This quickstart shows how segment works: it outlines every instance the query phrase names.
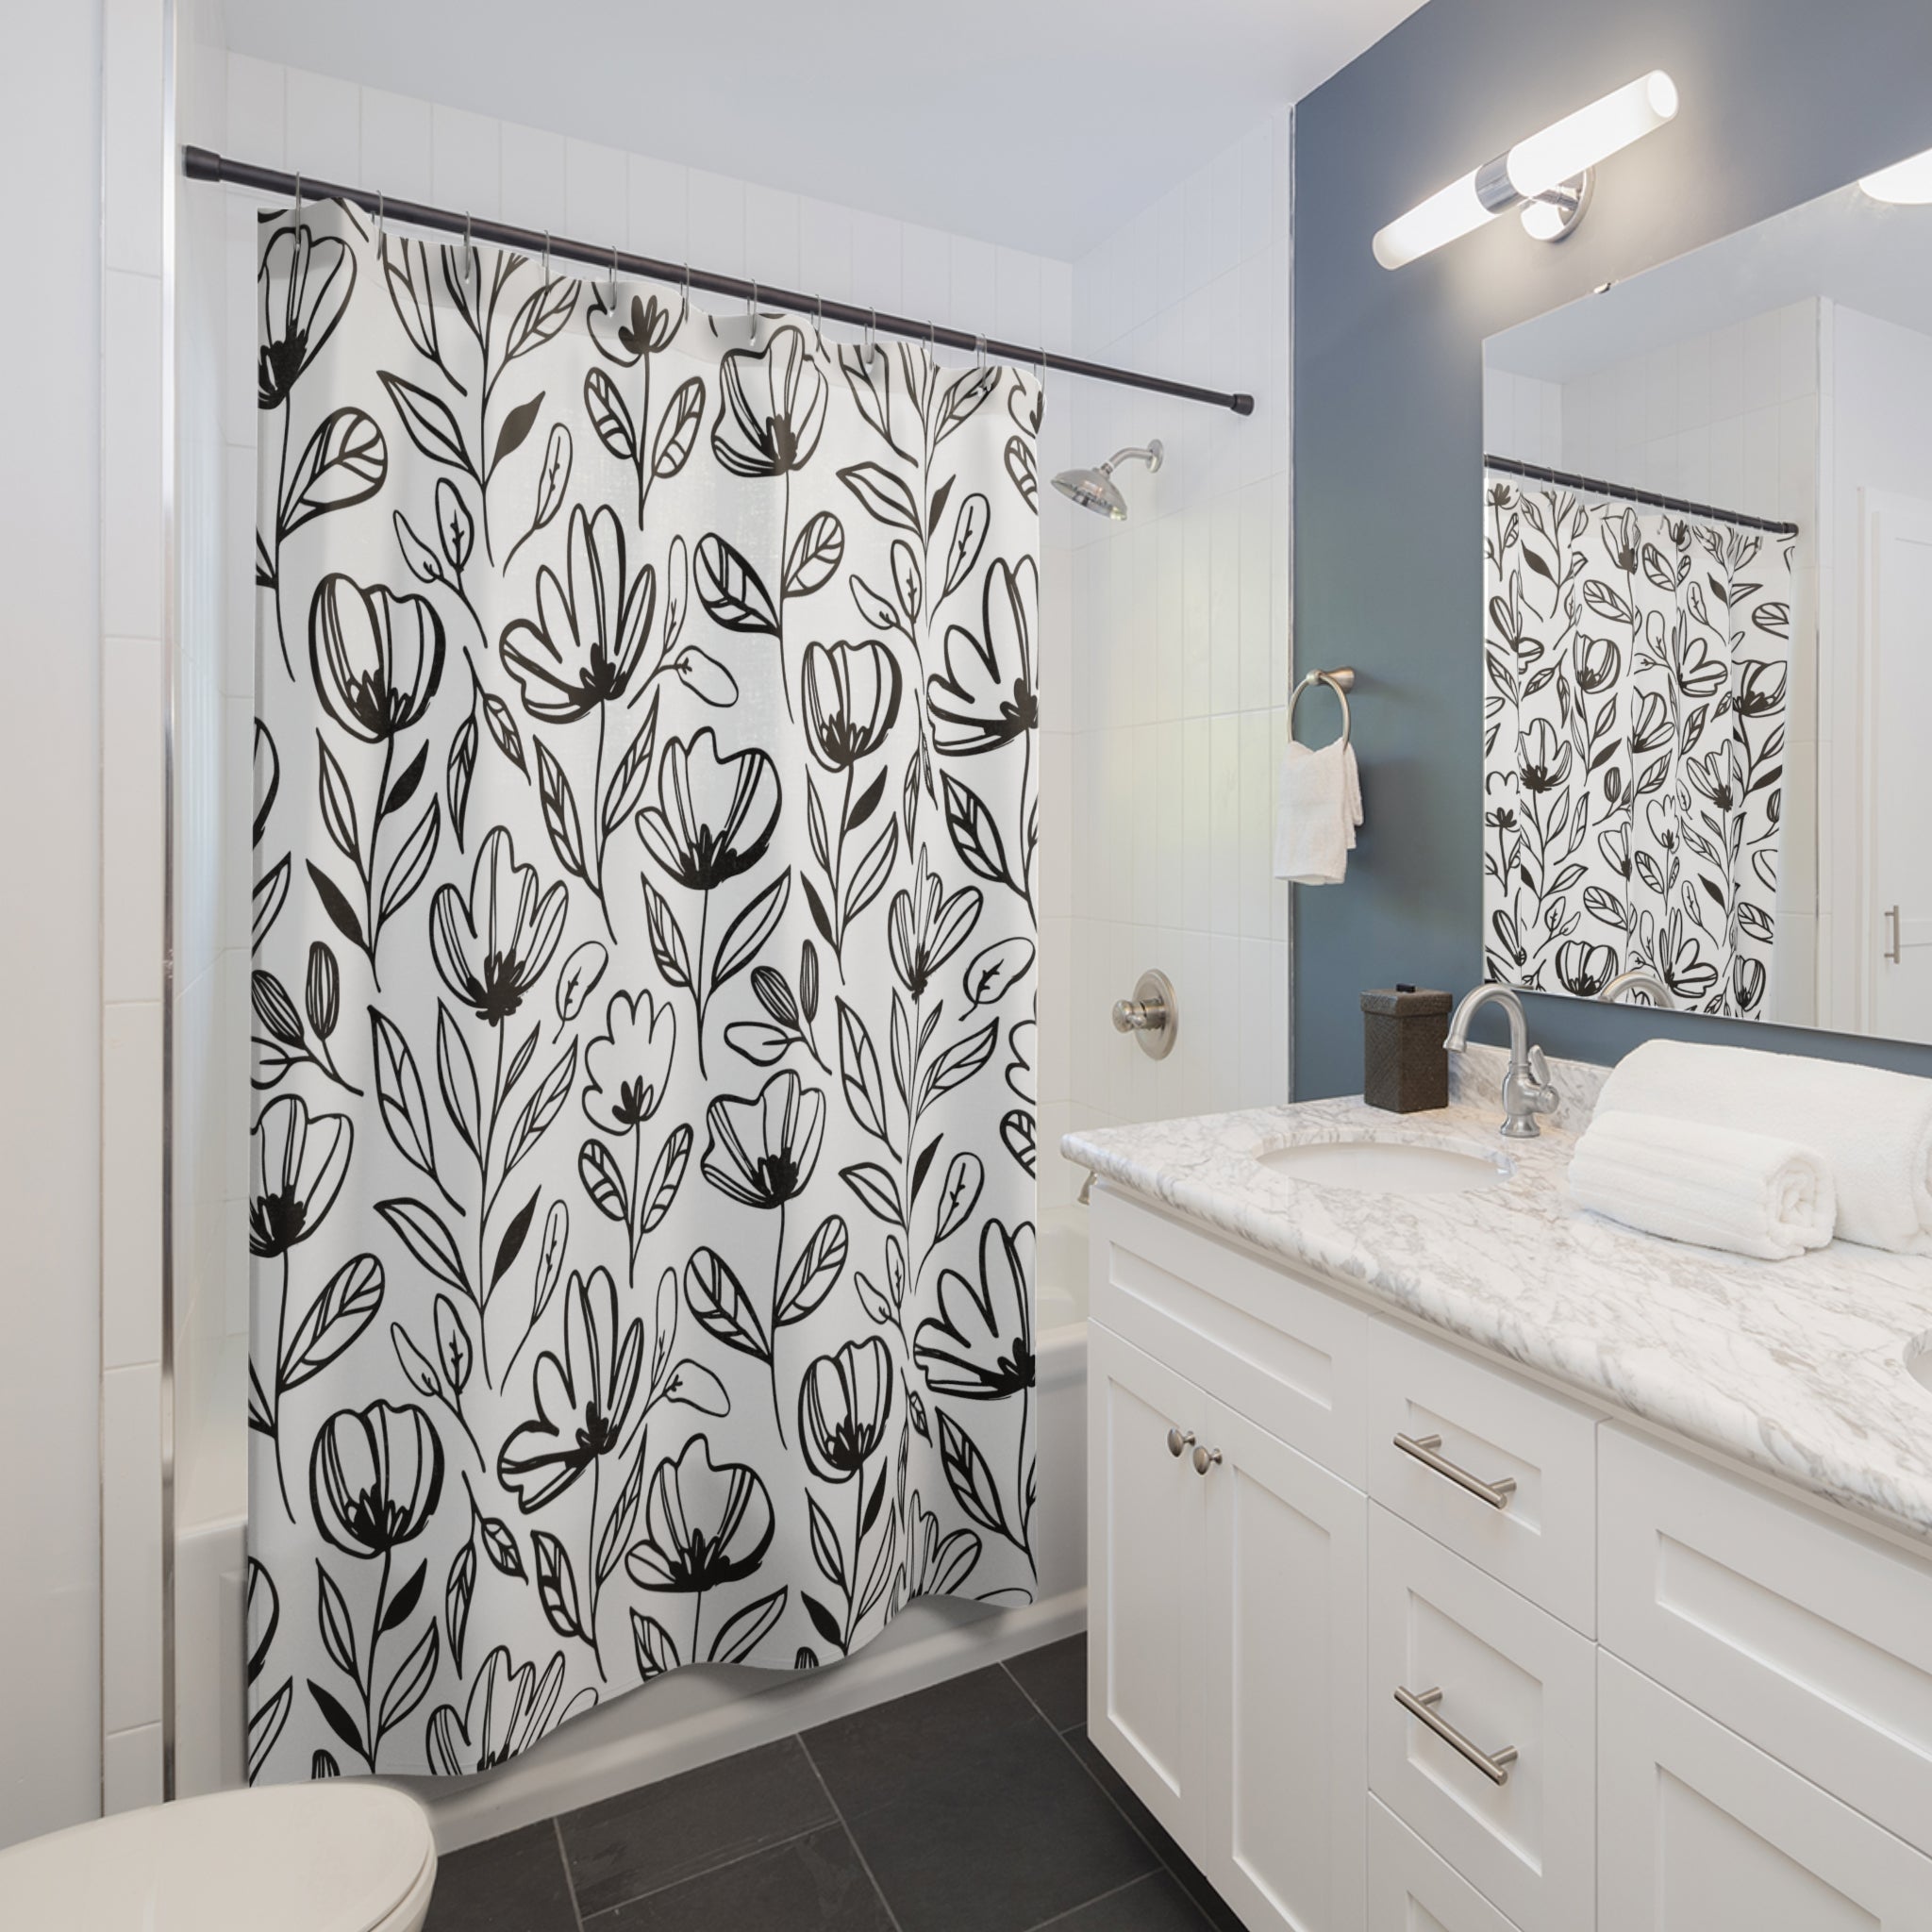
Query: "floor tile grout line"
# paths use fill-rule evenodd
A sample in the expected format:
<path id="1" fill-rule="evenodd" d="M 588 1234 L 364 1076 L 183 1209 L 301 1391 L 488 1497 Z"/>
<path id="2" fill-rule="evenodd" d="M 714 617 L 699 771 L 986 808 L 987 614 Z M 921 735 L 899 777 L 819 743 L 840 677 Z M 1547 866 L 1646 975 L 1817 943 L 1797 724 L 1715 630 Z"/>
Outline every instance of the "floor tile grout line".
<path id="1" fill-rule="evenodd" d="M 844 1820 L 835 1811 L 834 1817 L 821 1820 L 802 1830 L 684 1874 L 664 1883 L 598 1907 L 587 1916 L 579 1914 L 580 1932 L 589 1932 L 590 1923 L 600 1917 L 663 1894 L 681 1886 L 715 1875 L 747 1860 L 794 1845 L 834 1824 L 843 1827 Z"/>
<path id="2" fill-rule="evenodd" d="M 894 1932 L 903 1932 L 897 1915 L 851 1827 L 850 1824 L 810 1750 L 803 1733 L 794 1734 L 801 1751 L 818 1780 L 852 1849 L 867 1877 Z"/>
<path id="3" fill-rule="evenodd" d="M 1060 1727 L 1055 1724 L 1041 1706 L 1009 1667 L 1009 1660 L 1002 1657 L 999 1661 L 999 1667 L 1038 1716 L 1058 1736 Z"/>
<path id="4" fill-rule="evenodd" d="M 1150 1882 L 1164 1874 L 1164 1867 L 1158 1867 L 1155 1872 L 1140 1874 L 1087 1900 L 1068 1907 L 1045 1920 L 1035 1922 L 1025 1932 L 1049 1932 L 1049 1928 L 1061 1924 L 1075 1915 L 1116 1897 L 1137 1886 Z"/>
<path id="5" fill-rule="evenodd" d="M 1072 1740 L 1072 1732 L 1082 1727 L 1075 1725 L 1056 1734 L 1082 1772 L 1100 1791 L 1156 1859 L 1158 1868 L 1173 1878 L 1206 1924 L 1211 1923 L 1190 1890 L 1185 1881 L 1164 1855 L 1159 1845 L 1145 1833 L 1115 1794 L 1097 1775 Z"/>
<path id="6" fill-rule="evenodd" d="M 574 1920 L 579 1932 L 584 1932 L 584 1918 L 577 1901 L 576 1890 L 567 1848 L 562 1836 L 560 1815 L 553 1815 L 550 1822 L 564 1876 Z"/>

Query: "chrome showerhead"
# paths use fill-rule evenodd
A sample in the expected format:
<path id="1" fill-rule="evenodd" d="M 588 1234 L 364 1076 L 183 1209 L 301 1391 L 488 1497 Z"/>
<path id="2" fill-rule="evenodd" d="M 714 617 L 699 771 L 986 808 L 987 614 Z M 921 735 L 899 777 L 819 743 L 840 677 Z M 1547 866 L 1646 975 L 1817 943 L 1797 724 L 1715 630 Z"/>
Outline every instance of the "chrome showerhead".
<path id="1" fill-rule="evenodd" d="M 1157 438 L 1142 448 L 1127 448 L 1118 451 L 1098 468 L 1077 468 L 1062 472 L 1053 478 L 1054 487 L 1075 504 L 1117 521 L 1127 518 L 1128 505 L 1111 475 L 1120 462 L 1131 460 L 1144 462 L 1152 473 L 1159 469 L 1163 457 L 1163 444 Z"/>

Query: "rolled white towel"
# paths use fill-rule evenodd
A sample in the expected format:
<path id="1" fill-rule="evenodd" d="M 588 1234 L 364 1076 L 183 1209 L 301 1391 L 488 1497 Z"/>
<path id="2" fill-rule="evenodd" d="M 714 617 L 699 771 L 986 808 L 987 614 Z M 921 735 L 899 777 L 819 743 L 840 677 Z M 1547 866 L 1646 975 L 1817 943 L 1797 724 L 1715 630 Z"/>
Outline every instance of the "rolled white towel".
<path id="1" fill-rule="evenodd" d="M 1789 1258 L 1831 1241 L 1837 1204 L 1830 1169 L 1815 1151 L 1781 1138 L 1636 1113 L 1599 1113 L 1575 1145 L 1568 1176 L 1573 1203 L 1654 1235 L 1769 1259 Z"/>
<path id="2" fill-rule="evenodd" d="M 1614 1068 L 1600 1092 L 1595 1113 L 1635 1112 L 1723 1127 L 1739 1126 L 1816 1150 L 1829 1168 L 1838 1202 L 1838 1235 L 1845 1240 L 1901 1253 L 1932 1254 L 1932 1081 L 1872 1067 L 1715 1045 L 1655 1040 L 1642 1043 Z"/>

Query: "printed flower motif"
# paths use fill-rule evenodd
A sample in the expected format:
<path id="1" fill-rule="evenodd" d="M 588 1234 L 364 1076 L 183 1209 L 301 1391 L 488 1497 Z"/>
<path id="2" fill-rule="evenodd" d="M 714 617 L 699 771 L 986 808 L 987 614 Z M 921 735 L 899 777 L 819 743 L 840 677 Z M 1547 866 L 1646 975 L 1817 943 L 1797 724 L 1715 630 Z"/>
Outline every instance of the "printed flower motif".
<path id="1" fill-rule="evenodd" d="M 1727 673 L 1724 661 L 1713 654 L 1703 637 L 1690 634 L 1687 625 L 1680 622 L 1675 628 L 1673 639 L 1672 671 L 1680 691 L 1687 696 L 1704 698 L 1712 696 L 1725 684 Z"/>
<path id="2" fill-rule="evenodd" d="M 1564 942 L 1557 948 L 1557 966 L 1558 979 L 1567 991 L 1578 997 L 1594 998 L 1603 991 L 1617 973 L 1617 956 L 1610 946 L 1573 941 Z"/>
<path id="3" fill-rule="evenodd" d="M 607 504 L 590 516 L 581 503 L 572 510 L 567 549 L 567 590 L 547 563 L 537 572 L 537 622 L 520 618 L 506 627 L 499 641 L 504 661 L 522 689 L 525 708 L 533 717 L 548 723 L 570 723 L 591 714 L 599 705 L 623 699 L 636 671 L 655 609 L 656 574 L 647 562 L 634 579 L 626 579 L 625 535 L 614 509 Z"/>
<path id="4" fill-rule="evenodd" d="M 440 682 L 445 650 L 442 622 L 427 600 L 414 593 L 396 596 L 381 585 L 366 591 L 344 574 L 333 573 L 322 578 L 311 601 L 308 623 L 310 658 L 316 690 L 330 716 L 360 741 L 379 744 L 418 722 L 426 711 Z"/>
<path id="5" fill-rule="evenodd" d="M 599 1267 L 587 1283 L 580 1274 L 572 1276 L 565 1304 L 565 1360 L 547 1351 L 540 1355 L 533 1378 L 537 1417 L 516 1428 L 498 1454 L 497 1477 L 516 1492 L 523 1513 L 537 1511 L 570 1487 L 596 1458 L 614 1448 L 623 1436 L 638 1388 L 643 1349 L 642 1323 L 634 1319 L 620 1329 L 615 1284 L 608 1271 Z"/>
<path id="6" fill-rule="evenodd" d="M 1728 812 L 1736 802 L 1735 789 L 1738 779 L 1730 744 L 1725 743 L 1703 758 L 1687 760 L 1684 769 L 1690 785 L 1721 812 Z"/>
<path id="7" fill-rule="evenodd" d="M 779 1208 L 802 1192 L 811 1176 L 824 1130 L 825 1105 L 823 1091 L 804 1088 L 796 1073 L 788 1069 L 771 1077 L 756 1099 L 722 1096 L 711 1101 L 706 1115 L 710 1137 L 701 1165 L 706 1178 L 733 1200 L 757 1208 Z"/>
<path id="8" fill-rule="evenodd" d="M 758 1569 L 774 1532 L 769 1491 L 754 1469 L 740 1463 L 712 1464 L 706 1436 L 692 1438 L 675 1462 L 660 1462 L 652 1479 L 646 1507 L 646 1535 L 625 1556 L 629 1576 L 646 1590 L 685 1593 L 700 1592 L 747 1576 Z"/>
<path id="9" fill-rule="evenodd" d="M 478 852 L 467 904 L 458 887 L 446 884 L 438 890 L 430 911 L 431 948 L 440 975 L 452 993 L 491 1025 L 498 1025 L 514 1014 L 551 959 L 562 934 L 568 902 L 567 888 L 560 882 L 540 896 L 535 868 L 517 864 L 509 833 L 500 825 L 492 830 Z"/>
<path id="10" fill-rule="evenodd" d="M 1788 668 L 1785 664 L 1748 659 L 1741 667 L 1742 675 L 1736 696 L 1737 710 L 1743 717 L 1761 717 L 1776 714 L 1784 709 L 1787 698 Z"/>
<path id="11" fill-rule="evenodd" d="M 809 1468 L 824 1480 L 841 1484 L 859 1472 L 884 1441 L 895 1378 L 891 1356 L 879 1336 L 872 1335 L 859 1343 L 846 1342 L 833 1354 L 816 1358 L 808 1371 L 800 1391 L 800 1437 Z"/>
<path id="12" fill-rule="evenodd" d="M 460 1719 L 453 1705 L 440 1705 L 429 1720 L 426 1737 L 429 1770 L 437 1775 L 464 1775 L 492 1768 L 522 1753 L 549 1732 L 565 1677 L 564 1656 L 557 1651 L 540 1681 L 534 1661 L 512 1670 L 508 1649 L 500 1644 L 491 1652 L 472 1681 L 467 1708 Z M 587 1689 L 579 1691 L 562 1715 L 567 1718 L 595 1694 Z"/>
<path id="13" fill-rule="evenodd" d="M 278 408 L 341 321 L 354 286 L 357 269 L 348 246 L 340 237 L 315 235 L 306 225 L 278 229 L 265 248 L 258 275 L 261 311 L 258 369 L 258 405 L 262 411 Z"/>
<path id="14" fill-rule="evenodd" d="M 1639 565 L 1641 540 L 1640 521 L 1634 510 L 1627 509 L 1620 515 L 1606 518 L 1601 532 L 1607 556 L 1613 569 L 1626 575 L 1635 575 Z"/>
<path id="15" fill-rule="evenodd" d="M 1639 693 L 1631 728 L 1630 748 L 1634 754 L 1649 753 L 1670 743 L 1674 736 L 1674 729 L 1663 694 L 1655 691 Z"/>
<path id="16" fill-rule="evenodd" d="M 662 1101 L 675 1051 L 676 1020 L 668 1001 L 656 1004 L 647 991 L 635 997 L 620 992 L 613 995 L 607 1010 L 607 1031 L 591 1041 L 586 1051 L 587 1080 L 583 1099 L 584 1112 L 594 1124 L 621 1135 L 653 1117 Z"/>
<path id="17" fill-rule="evenodd" d="M 1487 492 L 1487 502 L 1490 508 L 1498 509 L 1508 508 L 1514 501 L 1514 491 L 1509 485 L 1496 481 L 1491 485 Z"/>
<path id="18" fill-rule="evenodd" d="M 681 309 L 674 309 L 654 293 L 647 297 L 633 293 L 627 306 L 608 306 L 601 296 L 591 305 L 588 317 L 590 330 L 602 355 L 625 366 L 632 366 L 644 356 L 659 353 L 668 345 L 679 327 Z"/>
<path id="19" fill-rule="evenodd" d="M 1604 829 L 1598 836 L 1599 849 L 1606 863 L 1622 878 L 1627 881 L 1631 877 L 1632 867 L 1628 824 L 1621 823 Z"/>
<path id="20" fill-rule="evenodd" d="M 1759 1006 L 1764 996 L 1767 983 L 1767 974 L 1764 960 L 1756 958 L 1740 957 L 1734 959 L 1732 973 L 1733 1004 L 1740 1014 L 1751 1013 Z"/>
<path id="21" fill-rule="evenodd" d="M 1591 638 L 1579 632 L 1574 642 L 1573 654 L 1574 673 L 1578 685 L 1588 693 L 1597 693 L 1611 686 L 1619 675 L 1622 661 L 1619 648 L 1615 641 L 1606 638 Z"/>
<path id="22" fill-rule="evenodd" d="M 1015 570 L 1001 558 L 988 570 L 983 594 L 983 637 L 958 625 L 949 627 L 944 643 L 946 673 L 928 679 L 928 699 L 940 751 L 967 756 L 991 751 L 1030 733 L 1039 724 L 1034 630 L 1038 603 L 1038 573 L 1034 559 L 1025 557 Z"/>
<path id="23" fill-rule="evenodd" d="M 978 888 L 967 886 L 949 895 L 944 894 L 941 878 L 928 868 L 926 847 L 922 843 L 912 886 L 895 891 L 888 911 L 889 945 L 894 967 L 903 985 L 915 999 L 922 995 L 933 975 L 971 935 L 984 903 Z"/>
<path id="24" fill-rule="evenodd" d="M 895 657 L 879 641 L 870 641 L 855 645 L 842 641 L 830 645 L 808 643 L 801 674 L 802 705 L 812 754 L 827 771 L 845 772 L 882 744 L 897 718 L 902 690 L 902 674 Z"/>
<path id="25" fill-rule="evenodd" d="M 688 741 L 671 740 L 659 759 L 658 806 L 639 811 L 636 824 L 646 848 L 663 869 L 687 888 L 706 892 L 750 869 L 764 855 L 776 826 L 781 793 L 773 759 L 757 746 L 727 757 L 719 756 L 715 733 L 708 727 Z"/>
<path id="26" fill-rule="evenodd" d="M 265 1106 L 254 1128 L 248 1215 L 250 1254 L 264 1258 L 279 1256 L 313 1233 L 329 1209 L 345 1178 L 353 1142 L 353 1126 L 345 1115 L 310 1116 L 301 1096 L 287 1093 Z"/>
<path id="27" fill-rule="evenodd" d="M 941 1272 L 939 1284 L 941 1317 L 921 1322 L 914 1337 L 914 1357 L 932 1392 L 972 1400 L 997 1400 L 1035 1386 L 1032 1295 L 1035 1235 L 1031 1223 L 1019 1223 L 1010 1232 L 994 1217 L 982 1229 L 977 1287 L 953 1269 Z"/>
<path id="28" fill-rule="evenodd" d="M 721 363 L 721 405 L 710 441 L 719 462 L 730 474 L 743 477 L 774 477 L 801 468 L 814 454 L 823 429 L 826 404 L 826 384 L 800 329 L 788 325 L 776 329 L 766 348 L 727 351 Z"/>
<path id="29" fill-rule="evenodd" d="M 1562 784 L 1567 777 L 1572 760 L 1572 747 L 1560 739 L 1548 719 L 1533 720 L 1527 731 L 1520 734 L 1518 741 L 1518 762 L 1521 780 L 1524 788 L 1534 792 L 1548 791 Z"/>
<path id="30" fill-rule="evenodd" d="M 1669 953 L 1660 975 L 1674 995 L 1682 1001 L 1694 1002 L 1705 998 L 1716 984 L 1718 975 L 1716 964 L 1705 958 L 1694 935 L 1686 935 L 1678 938 L 1674 930 L 1669 945 Z M 1674 917 L 1672 922 L 1674 929 L 1676 924 Z"/>
<path id="31" fill-rule="evenodd" d="M 328 1542 L 355 1557 L 380 1557 L 420 1535 L 434 1514 L 441 1495 L 444 1467 L 442 1446 L 425 1410 L 413 1405 L 398 1407 L 379 1401 L 359 1411 L 344 1409 L 331 1416 L 316 1438 L 310 1464 L 310 1499 L 316 1524 Z"/>

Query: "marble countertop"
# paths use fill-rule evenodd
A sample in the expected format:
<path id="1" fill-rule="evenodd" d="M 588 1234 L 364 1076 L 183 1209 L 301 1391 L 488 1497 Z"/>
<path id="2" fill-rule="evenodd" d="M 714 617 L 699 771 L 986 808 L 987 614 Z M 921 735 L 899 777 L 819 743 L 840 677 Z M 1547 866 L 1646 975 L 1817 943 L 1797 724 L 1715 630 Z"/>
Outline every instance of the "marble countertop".
<path id="1" fill-rule="evenodd" d="M 1840 1242 L 1790 1261 L 1760 1261 L 1651 1238 L 1568 1206 L 1565 1174 L 1576 1129 L 1588 1119 L 1584 1095 L 1568 1095 L 1557 1124 L 1531 1141 L 1500 1141 L 1494 1098 L 1399 1117 L 1349 1098 L 1067 1135 L 1061 1152 L 1105 1179 L 1208 1227 L 1338 1279 L 1373 1303 L 1383 1303 L 1639 1417 L 1910 1535 L 1932 1542 L 1932 1393 L 1908 1375 L 1904 1359 L 1919 1337 L 1932 1334 L 1932 1261 Z M 1320 1186 L 1259 1167 L 1252 1157 L 1288 1142 L 1363 1137 L 1453 1145 L 1487 1157 L 1505 1151 L 1514 1170 L 1502 1184 L 1470 1191 L 1408 1197 Z"/>

